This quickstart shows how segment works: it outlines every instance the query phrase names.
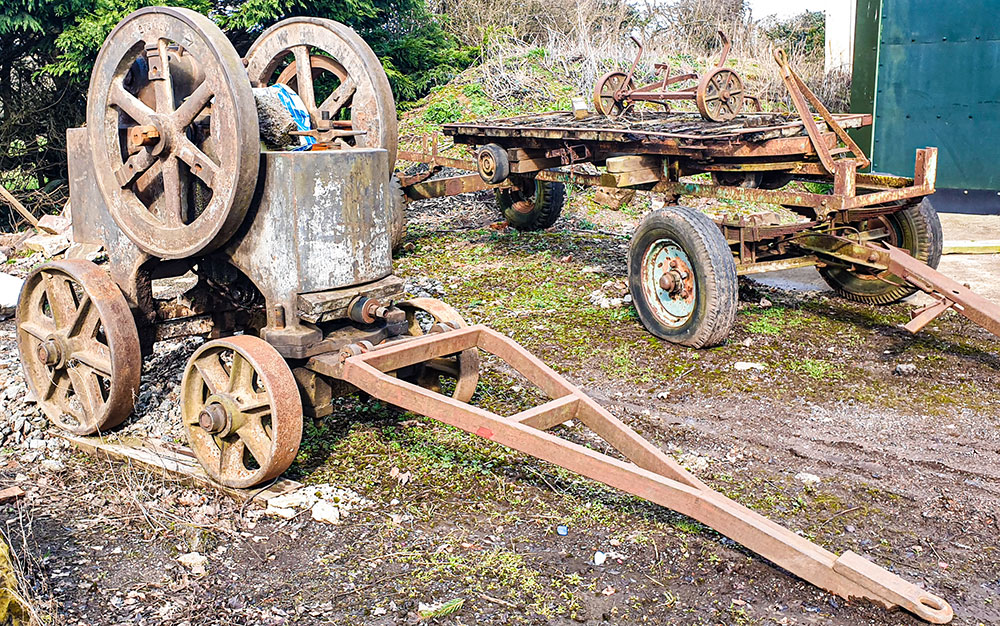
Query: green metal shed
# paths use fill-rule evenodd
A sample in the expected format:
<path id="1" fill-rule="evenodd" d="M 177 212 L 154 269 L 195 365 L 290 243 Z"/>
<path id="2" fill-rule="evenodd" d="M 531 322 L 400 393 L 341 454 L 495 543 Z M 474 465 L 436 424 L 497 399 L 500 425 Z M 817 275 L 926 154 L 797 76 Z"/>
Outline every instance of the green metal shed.
<path id="1" fill-rule="evenodd" d="M 851 111 L 873 113 L 873 126 L 856 134 L 855 138 L 871 157 L 873 171 L 912 176 L 915 149 L 932 145 L 939 148 L 937 192 L 931 199 L 937 210 L 978 213 L 1000 213 L 1000 161 L 997 157 L 1000 135 L 1000 0 L 858 0 L 851 102 Z"/>

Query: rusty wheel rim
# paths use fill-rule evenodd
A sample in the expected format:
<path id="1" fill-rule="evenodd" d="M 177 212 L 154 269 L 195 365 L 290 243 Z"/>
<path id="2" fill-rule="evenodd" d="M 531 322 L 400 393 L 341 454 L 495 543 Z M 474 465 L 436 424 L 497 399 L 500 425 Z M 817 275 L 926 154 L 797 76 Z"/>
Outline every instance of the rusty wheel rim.
<path id="1" fill-rule="evenodd" d="M 418 385 L 441 392 L 440 378 L 444 376 L 455 380 L 455 389 L 451 396 L 461 402 L 469 402 L 474 394 L 479 378 L 480 356 L 477 348 L 471 348 L 456 355 L 434 359 L 425 363 L 423 372 L 418 378 Z M 454 324 L 459 328 L 468 326 L 459 312 L 445 302 L 431 298 L 415 298 L 396 305 L 406 313 L 410 336 L 422 336 L 423 332 L 417 319 L 417 312 L 423 312 L 432 316 L 436 323 L 445 323 Z"/>
<path id="2" fill-rule="evenodd" d="M 182 382 L 181 414 L 190 445 L 207 474 L 218 483 L 235 488 L 246 488 L 277 477 L 289 467 L 298 451 L 302 430 L 302 407 L 298 389 L 292 372 L 280 354 L 266 342 L 254 336 L 243 335 L 207 342 L 189 358 Z"/>
<path id="3" fill-rule="evenodd" d="M 696 89 L 696 105 L 702 116 L 711 121 L 721 122 L 731 120 L 742 111 L 744 96 L 744 89 L 743 82 L 738 73 L 729 68 L 715 68 L 702 77 Z"/>
<path id="4" fill-rule="evenodd" d="M 139 384 L 142 360 L 136 326 L 124 296 L 104 270 L 87 260 L 54 261 L 36 268 L 26 279 L 19 298 L 16 316 L 18 344 L 21 362 L 27 384 L 43 412 L 53 424 L 76 435 L 88 435 L 109 430 L 123 421 L 131 412 Z"/>
<path id="5" fill-rule="evenodd" d="M 247 71 L 254 87 L 265 87 L 275 82 L 294 83 L 296 91 L 309 111 L 314 129 L 329 125 L 345 114 L 350 121 L 350 129 L 364 132 L 352 138 L 357 147 L 385 148 L 388 152 L 390 168 L 395 165 L 398 137 L 396 111 L 390 84 L 378 57 L 357 33 L 345 25 L 328 19 L 303 17 L 287 19 L 276 24 L 261 34 L 246 54 Z M 321 102 L 317 102 L 313 80 L 326 71 L 338 77 L 339 85 Z M 276 79 L 274 74 L 287 60 L 288 64 Z"/>
<path id="6" fill-rule="evenodd" d="M 693 317 L 696 308 L 697 284 L 690 259 L 682 247 L 674 239 L 664 238 L 652 243 L 644 253 L 642 263 L 642 288 L 650 305 L 650 310 L 659 322 L 668 328 L 681 328 Z"/>
<path id="7" fill-rule="evenodd" d="M 253 94 L 239 55 L 218 27 L 206 17 L 184 8 L 148 7 L 132 13 L 115 27 L 98 54 L 88 94 L 87 125 L 96 163 L 97 181 L 117 225 L 141 250 L 161 258 L 182 258 L 210 251 L 229 239 L 243 220 L 254 190 L 259 165 L 259 129 Z"/>

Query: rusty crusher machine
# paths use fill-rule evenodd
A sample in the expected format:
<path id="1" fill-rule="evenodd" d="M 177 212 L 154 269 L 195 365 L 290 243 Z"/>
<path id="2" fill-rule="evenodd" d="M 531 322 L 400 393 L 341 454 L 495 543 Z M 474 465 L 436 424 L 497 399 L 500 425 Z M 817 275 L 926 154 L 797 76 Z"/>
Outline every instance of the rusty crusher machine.
<path id="1" fill-rule="evenodd" d="M 69 130 L 73 230 L 76 241 L 102 244 L 109 258 L 104 268 L 84 260 L 55 261 L 36 268 L 25 282 L 17 313 L 18 342 L 26 380 L 45 414 L 59 428 L 84 436 L 109 431 L 129 416 L 139 384 L 142 359 L 156 337 L 208 334 L 212 337 L 191 355 L 182 380 L 181 415 L 192 451 L 213 479 L 230 487 L 251 487 L 278 476 L 292 463 L 299 445 L 304 415 L 322 417 L 330 412 L 332 395 L 359 389 L 378 399 L 465 430 L 691 516 L 739 542 L 784 569 L 833 593 L 902 608 L 932 623 L 948 623 L 953 613 L 947 602 L 851 552 L 837 556 L 715 492 L 509 338 L 483 326 L 466 326 L 455 310 L 436 300 L 400 301 L 403 282 L 392 274 L 391 246 L 395 111 L 387 79 L 375 55 L 351 29 L 326 19 L 286 19 L 263 33 L 243 60 L 210 19 L 185 9 L 148 7 L 129 15 L 113 30 L 98 55 L 90 86 L 86 128 Z M 278 81 L 295 90 L 310 113 L 311 132 L 334 150 L 262 151 L 254 90 Z M 547 394 L 548 403 L 504 417 L 469 404 L 477 383 L 480 349 L 498 356 Z M 199 278 L 188 307 L 154 305 L 151 281 L 190 272 Z M 608 456 L 548 432 L 571 419 L 586 425 L 617 451 Z M 314 86 L 326 83 L 329 92 L 321 101 Z"/>

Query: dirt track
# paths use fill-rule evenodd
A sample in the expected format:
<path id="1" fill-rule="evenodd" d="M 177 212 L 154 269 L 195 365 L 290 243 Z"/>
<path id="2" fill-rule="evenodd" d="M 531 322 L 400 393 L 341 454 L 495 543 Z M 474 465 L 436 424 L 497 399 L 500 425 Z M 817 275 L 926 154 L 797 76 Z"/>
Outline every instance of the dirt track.
<path id="1" fill-rule="evenodd" d="M 835 598 L 789 575 L 693 521 L 453 430 L 348 397 L 330 419 L 309 428 L 293 476 L 308 482 L 328 482 L 356 490 L 373 503 L 337 526 L 262 517 L 213 492 L 191 490 L 122 466 L 73 456 L 59 472 L 21 465 L 12 451 L 2 477 L 33 491 L 18 509 L 5 507 L 6 518 L 23 520 L 29 548 L 38 595 L 68 624 L 391 624 L 413 622 L 419 604 L 463 598 L 463 606 L 441 624 L 803 624 L 917 624 L 913 617 Z M 412 207 L 409 240 L 415 248 L 399 255 L 396 272 L 412 280 L 432 281 L 469 320 L 485 322 L 515 337 L 719 490 L 838 553 L 851 549 L 948 599 L 956 611 L 955 624 L 1000 623 L 1000 358 L 993 336 L 950 314 L 915 338 L 901 330 L 908 304 L 875 310 L 821 294 L 804 295 L 745 282 L 738 326 L 727 346 L 699 353 L 652 340 L 628 309 L 595 309 L 586 298 L 596 289 L 615 296 L 624 275 L 623 238 L 593 232 L 595 216 L 577 212 L 546 234 L 496 232 L 488 199 L 461 198 Z M 505 369 L 488 361 L 477 401 L 494 409 L 514 410 L 531 399 Z M 209 556 L 207 575 L 193 576 L 175 558 L 192 550 Z M 182 345 L 158 361 L 174 367 L 192 346 Z M 389 474 L 394 466 L 414 477 L 405 485 Z M 596 550 L 615 555 L 600 567 L 592 562 Z M 913 375 L 896 375 L 898 364 L 915 364 Z M 799 473 L 818 475 L 820 483 L 807 487 Z M 736 362 L 758 363 L 764 368 L 736 371 Z M 626 233 L 629 216 L 610 215 Z M 578 425 L 567 434 L 587 441 Z M 9 335 L 2 338 L 5 351 L 14 349 Z"/>

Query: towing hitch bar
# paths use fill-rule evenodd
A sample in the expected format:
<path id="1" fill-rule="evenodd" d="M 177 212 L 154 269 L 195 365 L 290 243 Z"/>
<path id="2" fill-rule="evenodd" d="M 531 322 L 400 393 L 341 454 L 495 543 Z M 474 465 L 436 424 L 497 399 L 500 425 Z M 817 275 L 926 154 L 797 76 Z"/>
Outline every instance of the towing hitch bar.
<path id="1" fill-rule="evenodd" d="M 806 581 L 843 598 L 865 598 L 889 608 L 900 607 L 931 623 L 948 623 L 954 615 L 947 601 L 906 581 L 853 552 L 836 555 L 713 490 L 513 340 L 483 325 L 454 329 L 446 329 L 416 338 L 377 346 L 357 344 L 339 354 L 321 355 L 310 360 L 309 368 L 352 384 L 377 399 L 479 436 L 666 507 L 700 521 Z M 506 417 L 396 378 L 394 371 L 477 348 L 501 358 L 551 399 L 543 404 Z M 559 437 L 547 431 L 571 419 L 586 425 L 628 460 L 621 460 Z"/>

